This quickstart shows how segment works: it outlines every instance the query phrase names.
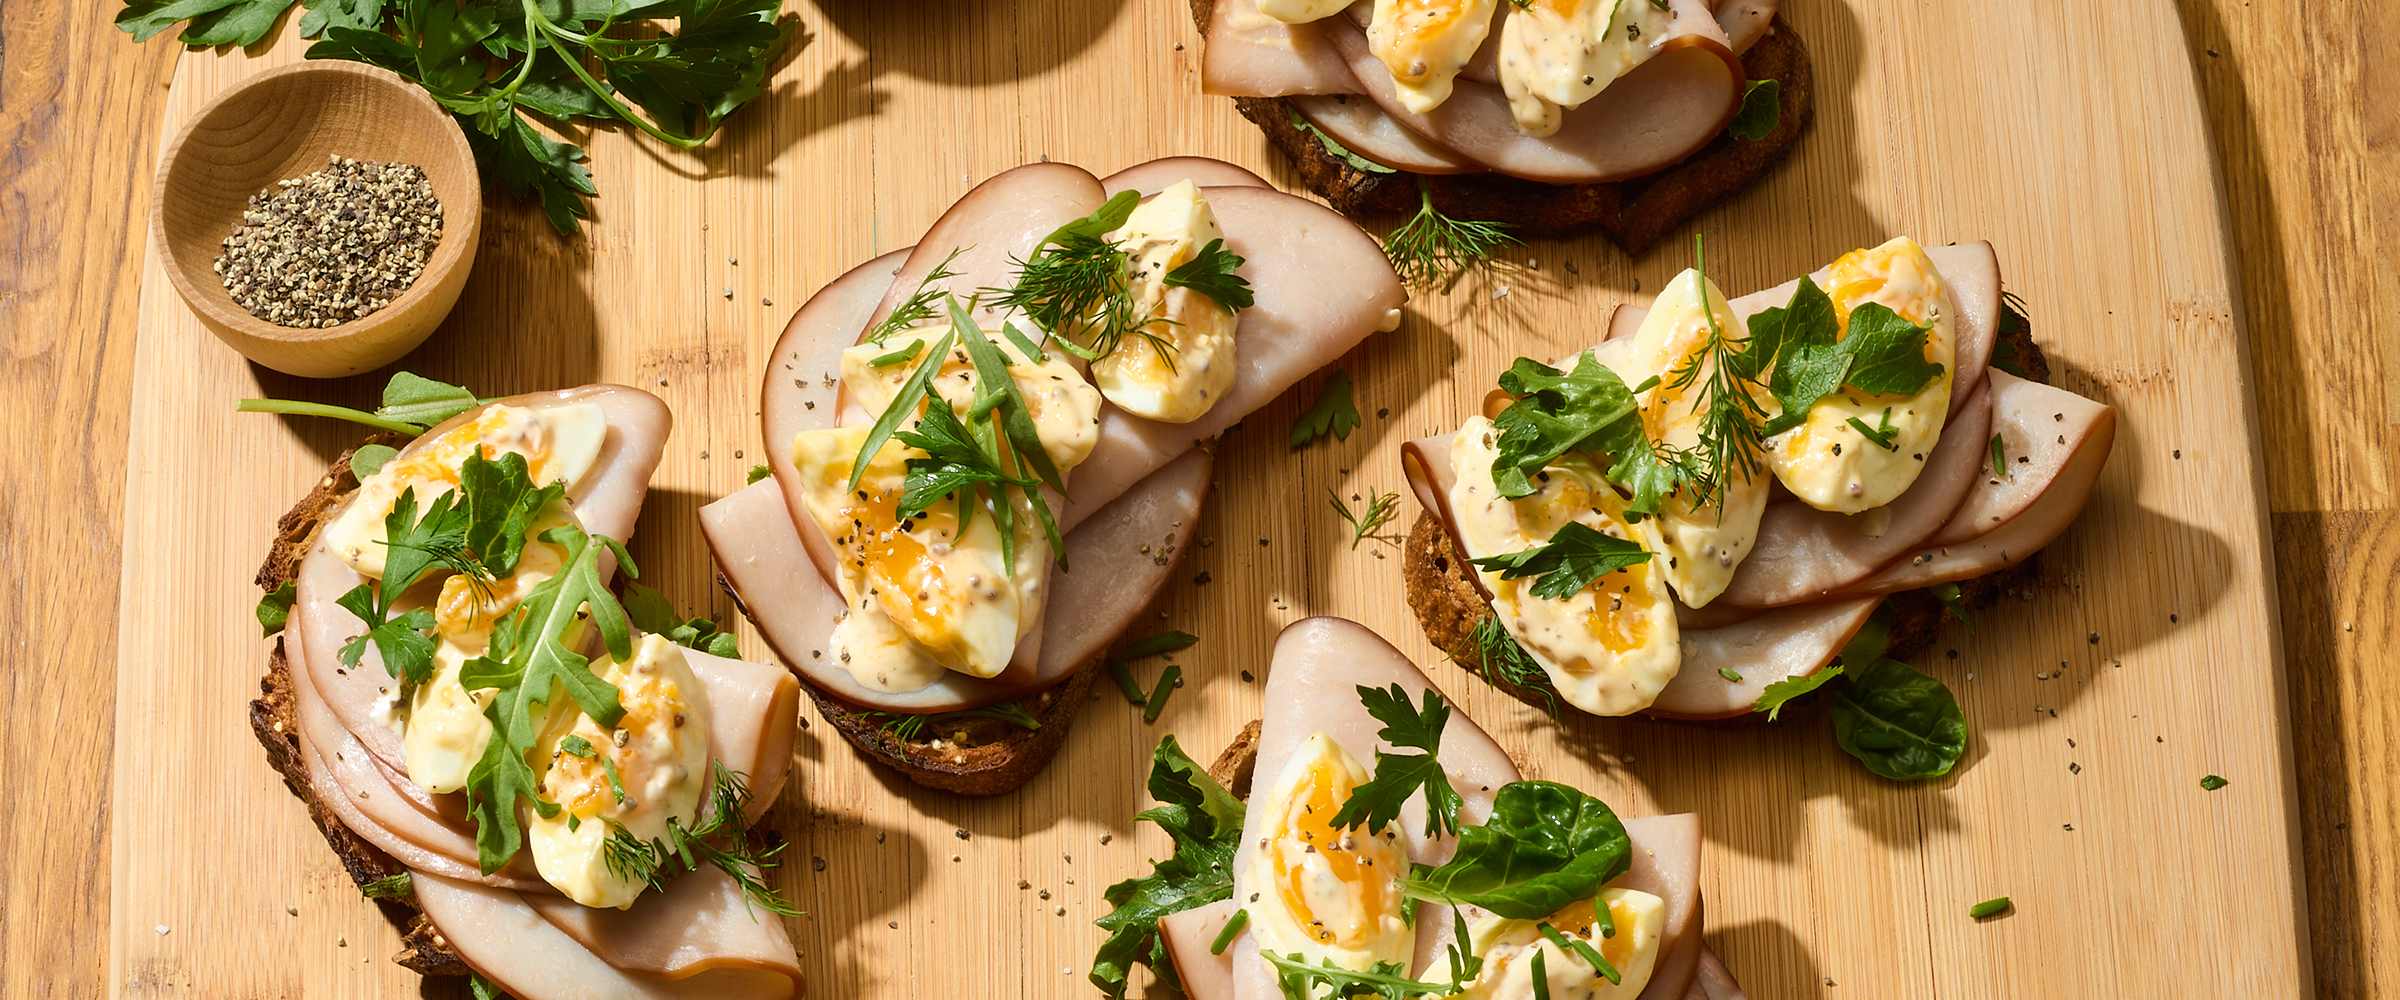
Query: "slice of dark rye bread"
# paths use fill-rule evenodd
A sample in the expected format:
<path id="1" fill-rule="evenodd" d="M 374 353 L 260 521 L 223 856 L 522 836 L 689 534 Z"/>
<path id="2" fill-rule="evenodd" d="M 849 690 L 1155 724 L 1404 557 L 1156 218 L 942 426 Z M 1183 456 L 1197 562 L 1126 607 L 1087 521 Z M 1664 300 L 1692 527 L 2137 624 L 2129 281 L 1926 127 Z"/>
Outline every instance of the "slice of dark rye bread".
<path id="1" fill-rule="evenodd" d="M 1556 704 L 1548 683 L 1527 687 L 1479 669 L 1472 633 L 1492 612 L 1468 567 L 1462 563 L 1452 537 L 1437 516 L 1428 511 L 1419 516 L 1405 541 L 1402 569 L 1410 605 L 1430 642 L 1463 668 L 1519 700 L 1546 710 Z M 1947 610 L 1928 589 L 1892 593 L 1885 602 L 1891 613 L 1889 657 L 1906 660 L 1931 647 L 1946 623 Z M 2049 383 L 2050 371 L 2044 354 L 2031 337 L 2029 325 L 2014 310 L 2004 312 L 1998 327 L 1993 363 L 2037 382 Z M 2026 590 L 2038 574 L 2039 552 L 2006 569 L 1986 576 L 1958 582 L 1962 602 L 1973 608 L 1989 608 L 2003 596 Z M 1761 719 L 1754 713 L 1704 724 L 1741 725 Z"/>
<path id="2" fill-rule="evenodd" d="M 1814 120 L 1813 74 L 1808 52 L 1779 14 L 1765 35 L 1741 58 L 1747 79 L 1778 81 L 1781 117 L 1776 129 L 1756 142 L 1723 135 L 1684 161 L 1644 177 L 1611 183 L 1563 185 L 1520 179 L 1497 173 L 1424 176 L 1436 208 L 1454 218 L 1508 223 L 1522 236 L 1557 239 L 1596 230 L 1629 254 L 1640 254 L 1696 214 L 1752 185 L 1787 156 Z M 1352 216 L 1407 215 L 1419 209 L 1419 174 L 1365 171 L 1326 147 L 1314 130 L 1297 126 L 1291 108 L 1279 98 L 1236 97 L 1236 107 L 1292 161 L 1303 183 L 1338 211 Z M 1195 20 L 1204 36 L 1216 0 L 1190 0 Z"/>
<path id="3" fill-rule="evenodd" d="M 261 696 L 248 704 L 250 726 L 288 788 L 301 802 L 354 883 L 365 892 L 370 885 L 408 871 L 406 867 L 351 831 L 319 799 L 307 773 L 298 740 L 291 675 L 283 637 L 277 635 L 271 652 L 267 672 L 260 682 Z M 255 578 L 259 588 L 270 592 L 296 577 L 300 562 L 345 496 L 359 484 L 349 464 L 355 448 L 338 456 L 308 495 L 281 517 L 269 554 Z M 419 909 L 413 890 L 376 897 L 386 916 L 402 934 L 403 949 L 392 958 L 397 964 L 429 977 L 465 977 L 471 970 Z M 385 433 L 361 443 L 402 447 L 409 438 Z"/>

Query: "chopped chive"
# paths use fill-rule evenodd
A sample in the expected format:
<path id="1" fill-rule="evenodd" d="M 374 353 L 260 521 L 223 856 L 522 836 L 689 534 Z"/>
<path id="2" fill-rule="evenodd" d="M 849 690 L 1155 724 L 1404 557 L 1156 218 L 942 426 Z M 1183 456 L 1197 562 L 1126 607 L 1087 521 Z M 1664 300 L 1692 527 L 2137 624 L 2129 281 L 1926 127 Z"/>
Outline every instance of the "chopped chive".
<path id="1" fill-rule="evenodd" d="M 1742 674 L 1730 668 L 1721 667 L 1717 670 L 1720 676 L 1729 681 L 1737 683 L 1743 682 L 1744 678 Z"/>
<path id="2" fill-rule="evenodd" d="M 1129 661 L 1181 650 L 1195 645 L 1198 641 L 1197 636 L 1181 631 L 1170 631 L 1138 639 L 1128 646 L 1123 658 Z"/>
<path id="3" fill-rule="evenodd" d="M 1888 451 L 1897 451 L 1897 446 L 1893 440 L 1895 432 L 1889 425 L 1887 408 L 1884 415 L 1883 426 L 1879 428 L 1871 427 L 1855 416 L 1848 418 L 1847 423 L 1872 443 Z"/>
<path id="4" fill-rule="evenodd" d="M 601 759 L 608 782 L 617 803 L 622 804 L 627 801 L 628 797 L 621 779 L 620 773 L 612 757 L 602 757 Z"/>
<path id="5" fill-rule="evenodd" d="M 1546 969 L 1545 952 L 1536 950 L 1531 961 L 1530 978 L 1534 1000 L 1550 1000 Z"/>
<path id="6" fill-rule="evenodd" d="M 1211 955 L 1221 955 L 1238 936 L 1249 920 L 1245 909 L 1237 909 L 1213 942 L 1210 949 Z"/>
<path id="7" fill-rule="evenodd" d="M 1108 661 L 1109 672 L 1131 705 L 1140 706 L 1145 703 L 1146 697 L 1142 691 L 1137 680 L 1133 677 L 1127 665 L 1123 661 L 1112 659 Z"/>
<path id="8" fill-rule="evenodd" d="M 1181 673 L 1179 665 L 1171 663 L 1165 667 L 1147 699 L 1144 709 L 1143 716 L 1145 723 L 1154 723 L 1162 711 Z"/>
<path id="9" fill-rule="evenodd" d="M 1574 954 L 1613 984 L 1621 984 L 1621 974 L 1586 941 L 1567 938 L 1547 922 L 1536 925 L 1539 932 L 1553 945 L 1562 951 Z M 1595 898 L 1594 905 L 1596 915 L 1606 911 L 1605 904 Z"/>
<path id="10" fill-rule="evenodd" d="M 1996 432 L 1992 437 L 1989 444 L 1992 474 L 1996 478 L 2013 478 L 2006 462 L 2006 455 L 2002 436 Z"/>
<path id="11" fill-rule="evenodd" d="M 1002 333 L 1012 344 L 1018 348 L 1024 357 L 1037 364 L 1046 362 L 1046 355 L 1035 341 L 1031 340 L 1010 322 L 1003 322 Z"/>
<path id="12" fill-rule="evenodd" d="M 907 347 L 878 356 L 870 362 L 870 366 L 878 368 L 889 367 L 907 362 L 914 359 L 923 351 L 925 344 L 923 338 L 910 343 Z"/>
<path id="13" fill-rule="evenodd" d="M 2012 903 L 2009 897 L 2003 896 L 1984 901 L 1973 906 L 1969 911 L 1972 918 L 1982 920 L 2012 909 Z"/>
<path id="14" fill-rule="evenodd" d="M 1961 588 L 1955 583 L 1945 583 L 1931 587 L 1930 591 L 1949 613 L 1962 622 L 1972 625 L 1972 620 L 1966 609 Z"/>
<path id="15" fill-rule="evenodd" d="M 2211 773 L 2200 780 L 2200 785 L 2204 790 L 2213 791 L 2223 788 L 2230 783 L 2227 779 Z"/>
<path id="16" fill-rule="evenodd" d="M 1661 381 L 1660 377 L 1656 375 L 1652 375 L 1637 386 L 1632 391 L 1637 394 L 1649 391 L 1659 385 Z"/>

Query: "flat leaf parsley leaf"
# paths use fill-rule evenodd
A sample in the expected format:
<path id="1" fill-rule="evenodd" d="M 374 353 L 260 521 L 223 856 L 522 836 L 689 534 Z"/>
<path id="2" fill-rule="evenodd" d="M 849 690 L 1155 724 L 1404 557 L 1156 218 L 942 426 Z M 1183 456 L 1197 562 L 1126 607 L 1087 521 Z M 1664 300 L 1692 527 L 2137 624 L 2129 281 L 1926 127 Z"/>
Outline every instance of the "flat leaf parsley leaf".
<path id="1" fill-rule="evenodd" d="M 1323 385 L 1316 400 L 1297 418 L 1290 431 L 1288 441 L 1290 447 L 1299 448 L 1329 434 L 1342 441 L 1362 423 L 1362 418 L 1353 401 L 1351 380 L 1346 370 L 1337 370 Z"/>
<path id="2" fill-rule="evenodd" d="M 1943 366 L 1924 360 L 1923 352 L 1931 325 L 1906 321 L 1881 303 L 1865 302 L 1851 312 L 1847 333 L 1842 332 L 1829 296 L 1805 275 L 1788 305 L 1764 310 L 1750 319 L 1751 341 L 1743 363 L 1751 372 L 1763 371 L 1770 359 L 1775 367 L 1768 387 L 1781 404 L 1782 414 L 1766 422 L 1760 433 L 1770 437 L 1805 423 L 1814 405 L 1846 384 L 1875 395 L 1915 393 L 1944 371 Z"/>
<path id="3" fill-rule="evenodd" d="M 1244 258 L 1224 250 L 1224 240 L 1213 239 L 1190 260 L 1168 272 L 1162 280 L 1166 287 L 1189 287 L 1217 302 L 1230 312 L 1251 307 L 1256 299 L 1248 281 L 1233 272 L 1245 262 Z"/>
<path id="4" fill-rule="evenodd" d="M 1637 542 L 1606 535 L 1578 521 L 1564 523 L 1548 543 L 1517 552 L 1473 559 L 1473 563 L 1483 569 L 1498 572 L 1504 580 L 1537 577 L 1530 593 L 1535 597 L 1550 600 L 1565 600 L 1585 589 L 1601 577 L 1618 570 L 1648 562 L 1652 555 Z"/>
<path id="5" fill-rule="evenodd" d="M 1451 709 L 1440 694 L 1428 688 L 1423 694 L 1422 710 L 1412 704 L 1404 687 L 1395 682 L 1388 690 L 1359 685 L 1357 693 L 1370 715 L 1385 724 L 1377 733 L 1384 742 L 1424 752 L 1407 755 L 1377 751 L 1374 779 L 1355 788 L 1329 823 L 1334 828 L 1354 828 L 1364 824 L 1370 834 L 1380 832 L 1397 817 L 1404 803 L 1422 786 L 1426 801 L 1425 836 L 1458 832 L 1461 798 L 1451 785 L 1436 756 Z"/>

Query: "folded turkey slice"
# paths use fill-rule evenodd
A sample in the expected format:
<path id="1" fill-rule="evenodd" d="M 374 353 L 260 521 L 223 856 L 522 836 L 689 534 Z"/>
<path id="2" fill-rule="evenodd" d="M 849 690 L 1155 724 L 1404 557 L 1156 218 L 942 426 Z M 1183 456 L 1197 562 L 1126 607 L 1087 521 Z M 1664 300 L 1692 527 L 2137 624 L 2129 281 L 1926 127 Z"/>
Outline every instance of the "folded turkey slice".
<path id="1" fill-rule="evenodd" d="M 801 993 L 804 979 L 780 920 L 770 915 L 753 924 L 742 924 L 743 916 L 716 908 L 663 907 L 644 913 L 639 905 L 612 928 L 590 928 L 591 945 L 553 923 L 520 893 L 422 872 L 413 880 L 419 904 L 442 936 L 469 966 L 518 1000 L 786 1000 Z M 682 963 L 691 970 L 682 976 L 632 970 L 616 964 L 667 965 L 694 945 L 734 957 L 728 963 L 702 968 L 695 962 Z M 683 943 L 662 948 L 656 941 L 677 934 L 691 935 Z M 628 945 L 626 937 L 643 939 L 644 944 Z M 705 916 L 695 925 L 677 922 Z"/>
<path id="2" fill-rule="evenodd" d="M 1286 23 L 1261 12 L 1257 0 L 1216 0 L 1206 32 L 1201 61 L 1202 92 L 1219 96 L 1275 96 L 1358 93 L 1360 85 L 1349 63 L 1326 36 L 1325 22 Z"/>
<path id="3" fill-rule="evenodd" d="M 1379 739 L 1381 724 L 1366 712 L 1355 691 L 1361 686 L 1387 688 L 1398 683 L 1414 703 L 1433 686 L 1415 664 L 1366 627 L 1344 619 L 1320 617 L 1293 623 L 1279 636 L 1269 669 L 1254 774 L 1277 775 L 1304 740 L 1322 731 L 1361 761 L 1393 746 Z M 1693 815 L 1624 819 L 1633 844 L 1632 869 L 1613 884 L 1652 893 L 1665 901 L 1667 915 L 1657 965 L 1642 998 L 1680 1000 L 1693 981 L 1700 955 L 1699 822 Z M 1282 996 L 1252 934 L 1243 931 L 1221 956 L 1208 951 L 1234 906 L 1231 901 L 1161 920 L 1162 935 L 1194 1000 L 1271 1000 Z M 1463 714 L 1454 711 L 1444 730 L 1439 756 L 1451 783 L 1462 797 L 1461 821 L 1475 823 L 1487 817 L 1498 789 L 1522 776 L 1505 751 Z M 1409 799 L 1396 822 L 1412 862 L 1439 865 L 1455 852 L 1455 837 L 1424 837 L 1422 795 Z M 1453 921 L 1423 918 L 1417 922 L 1413 971 L 1432 967 L 1454 938 Z M 1234 871 L 1245 871 L 1260 831 L 1246 827 L 1235 857 Z M 1254 828 L 1265 812 L 1255 808 L 1249 812 Z"/>

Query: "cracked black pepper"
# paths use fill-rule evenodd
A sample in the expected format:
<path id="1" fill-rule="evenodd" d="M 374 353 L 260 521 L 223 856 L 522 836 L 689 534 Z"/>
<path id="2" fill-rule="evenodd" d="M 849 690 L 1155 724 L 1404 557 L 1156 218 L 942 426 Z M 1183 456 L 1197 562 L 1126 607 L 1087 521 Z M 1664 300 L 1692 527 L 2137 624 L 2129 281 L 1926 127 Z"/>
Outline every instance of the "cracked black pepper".
<path id="1" fill-rule="evenodd" d="M 415 165 L 368 162 L 334 156 L 326 167 L 303 177 L 282 180 L 252 196 L 241 223 L 225 241 L 213 267 L 234 301 L 257 318 L 286 327 L 324 328 L 363 318 L 389 305 L 417 281 L 442 235 L 442 208 L 424 171 Z"/>

